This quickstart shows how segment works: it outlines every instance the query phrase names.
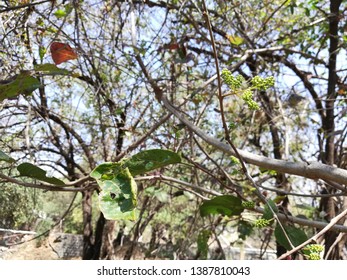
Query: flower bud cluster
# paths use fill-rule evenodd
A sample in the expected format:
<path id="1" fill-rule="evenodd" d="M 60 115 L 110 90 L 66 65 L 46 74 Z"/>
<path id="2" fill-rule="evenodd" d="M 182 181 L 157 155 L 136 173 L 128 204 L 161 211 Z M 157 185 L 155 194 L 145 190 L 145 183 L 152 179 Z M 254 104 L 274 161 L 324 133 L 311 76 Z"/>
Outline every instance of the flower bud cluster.
<path id="1" fill-rule="evenodd" d="M 260 105 L 256 102 L 253 97 L 253 92 L 256 90 L 266 90 L 274 85 L 275 80 L 272 76 L 264 78 L 257 76 L 253 77 L 250 82 L 251 86 L 245 87 L 246 82 L 243 76 L 239 75 L 234 77 L 230 71 L 226 69 L 222 69 L 221 76 L 223 80 L 229 87 L 232 91 L 237 94 L 241 92 L 241 97 L 245 102 L 249 108 L 249 109 L 254 110 L 258 110 Z"/>
<path id="2" fill-rule="evenodd" d="M 263 228 L 269 225 L 270 224 L 270 220 L 265 219 L 261 218 L 261 219 L 256 220 L 254 226 L 258 228 Z"/>

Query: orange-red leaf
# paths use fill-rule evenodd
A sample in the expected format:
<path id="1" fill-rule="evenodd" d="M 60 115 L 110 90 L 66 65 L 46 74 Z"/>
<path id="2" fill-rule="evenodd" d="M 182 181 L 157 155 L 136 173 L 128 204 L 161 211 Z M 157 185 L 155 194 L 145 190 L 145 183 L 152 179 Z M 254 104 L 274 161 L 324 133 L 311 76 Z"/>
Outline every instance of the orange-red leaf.
<path id="1" fill-rule="evenodd" d="M 164 44 L 163 47 L 165 49 L 172 50 L 179 49 L 180 47 L 178 43 L 171 43 L 167 44 Z"/>
<path id="2" fill-rule="evenodd" d="M 75 59 L 77 58 L 77 54 L 74 49 L 73 49 L 67 44 L 59 42 L 53 42 L 50 47 L 51 55 L 54 62 L 57 65 L 61 63 L 65 62 L 69 60 Z"/>

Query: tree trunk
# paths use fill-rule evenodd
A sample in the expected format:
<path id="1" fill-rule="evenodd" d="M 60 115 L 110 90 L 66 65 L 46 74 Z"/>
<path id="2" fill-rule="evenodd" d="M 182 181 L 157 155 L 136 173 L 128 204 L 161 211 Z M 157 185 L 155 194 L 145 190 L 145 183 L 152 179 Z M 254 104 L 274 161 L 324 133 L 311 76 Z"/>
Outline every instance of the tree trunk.
<path id="1" fill-rule="evenodd" d="M 96 226 L 95 232 L 94 247 L 94 252 L 93 259 L 96 260 L 100 259 L 102 243 L 102 237 L 104 233 L 104 229 L 106 221 L 106 220 L 104 217 L 102 212 L 101 212 L 98 219 Z"/>
<path id="2" fill-rule="evenodd" d="M 115 238 L 115 234 L 114 230 L 115 226 L 115 221 L 107 220 L 105 220 L 105 224 L 103 233 L 102 238 L 102 244 L 100 254 L 100 259 L 105 259 L 109 260 L 113 258 L 114 256 L 114 247 L 113 242 Z"/>
<path id="3" fill-rule="evenodd" d="M 330 0 L 330 7 L 329 28 L 329 38 L 330 42 L 329 51 L 329 63 L 328 67 L 329 71 L 328 90 L 327 98 L 325 104 L 326 114 L 323 120 L 324 138 L 326 139 L 325 148 L 325 155 L 324 159 L 326 164 L 333 165 L 335 162 L 335 145 L 334 141 L 335 119 L 334 111 L 336 95 L 337 76 L 336 73 L 336 64 L 338 45 L 338 39 L 339 9 L 341 4 L 341 0 Z M 329 232 L 325 234 L 325 256 L 329 259 L 340 259 L 339 249 L 334 244 L 338 234 L 334 232 Z M 326 212 L 328 221 L 329 221 L 336 216 L 338 209 L 333 197 L 331 197 L 322 201 L 321 208 Z M 332 194 L 335 190 L 326 185 L 327 192 Z M 332 252 L 327 257 L 327 254 L 330 251 Z M 330 249 L 333 245 L 335 248 Z"/>
<path id="4" fill-rule="evenodd" d="M 83 254 L 82 256 L 83 260 L 88 260 L 93 259 L 94 255 L 93 229 L 92 228 L 92 197 L 93 191 L 89 190 L 82 193 L 82 197 L 83 219 Z"/>

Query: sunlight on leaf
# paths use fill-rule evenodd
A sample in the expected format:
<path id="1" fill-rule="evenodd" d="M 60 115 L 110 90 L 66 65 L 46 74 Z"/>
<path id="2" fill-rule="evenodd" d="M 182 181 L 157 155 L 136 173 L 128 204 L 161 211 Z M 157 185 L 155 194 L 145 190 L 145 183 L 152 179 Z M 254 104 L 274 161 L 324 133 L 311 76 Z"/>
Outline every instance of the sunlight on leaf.
<path id="1" fill-rule="evenodd" d="M 226 36 L 230 43 L 237 46 L 242 44 L 244 41 L 244 39 L 240 37 L 237 36 L 227 35 Z"/>
<path id="2" fill-rule="evenodd" d="M 58 9 L 60 10 L 58 10 L 53 14 L 58 18 L 64 18 L 67 14 L 65 10 L 64 10 Z"/>
<path id="3" fill-rule="evenodd" d="M 171 164 L 180 163 L 181 159 L 180 155 L 176 153 L 169 150 L 155 149 L 147 150 L 134 155 L 128 159 L 122 161 L 125 166 L 128 167 L 130 172 L 133 176 L 145 173 Z"/>
<path id="4" fill-rule="evenodd" d="M 105 218 L 113 220 L 126 219 L 135 220 L 137 215 L 136 207 L 137 203 L 137 186 L 133 176 L 140 174 L 175 163 L 181 162 L 181 158 L 178 154 L 168 150 L 154 149 L 141 152 L 127 159 L 114 163 L 110 162 L 101 164 L 94 169 L 90 174 L 92 178 L 96 179 L 102 191 L 99 195 L 99 201 L 100 209 L 103 213 Z M 155 194 L 159 201 L 166 201 L 167 199 L 166 195 L 159 191 Z"/>
<path id="5" fill-rule="evenodd" d="M 98 184 L 102 190 L 99 195 L 99 206 L 106 219 L 115 220 L 123 219 L 128 220 L 136 220 L 136 213 L 135 208 L 137 204 L 137 185 L 128 168 L 126 168 L 120 163 L 104 163 L 95 168 L 90 175 L 97 180 Z"/>

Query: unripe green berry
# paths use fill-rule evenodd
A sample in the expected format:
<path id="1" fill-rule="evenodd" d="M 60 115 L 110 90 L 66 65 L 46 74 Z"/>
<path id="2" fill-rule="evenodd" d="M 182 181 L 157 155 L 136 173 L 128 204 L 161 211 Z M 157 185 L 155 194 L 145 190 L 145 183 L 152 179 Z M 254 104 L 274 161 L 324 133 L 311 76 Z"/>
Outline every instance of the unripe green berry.
<path id="1" fill-rule="evenodd" d="M 243 201 L 242 204 L 243 207 L 247 209 L 253 209 L 255 207 L 255 203 L 252 201 Z"/>
<path id="2" fill-rule="evenodd" d="M 317 253 L 310 253 L 312 254 L 308 255 L 308 259 L 311 260 L 320 260 L 321 259 L 319 254 Z"/>
<path id="3" fill-rule="evenodd" d="M 262 219 L 258 219 L 257 222 L 256 220 L 254 226 L 259 228 L 263 228 L 269 225 L 270 224 L 270 220 L 265 219 L 261 218 Z"/>

